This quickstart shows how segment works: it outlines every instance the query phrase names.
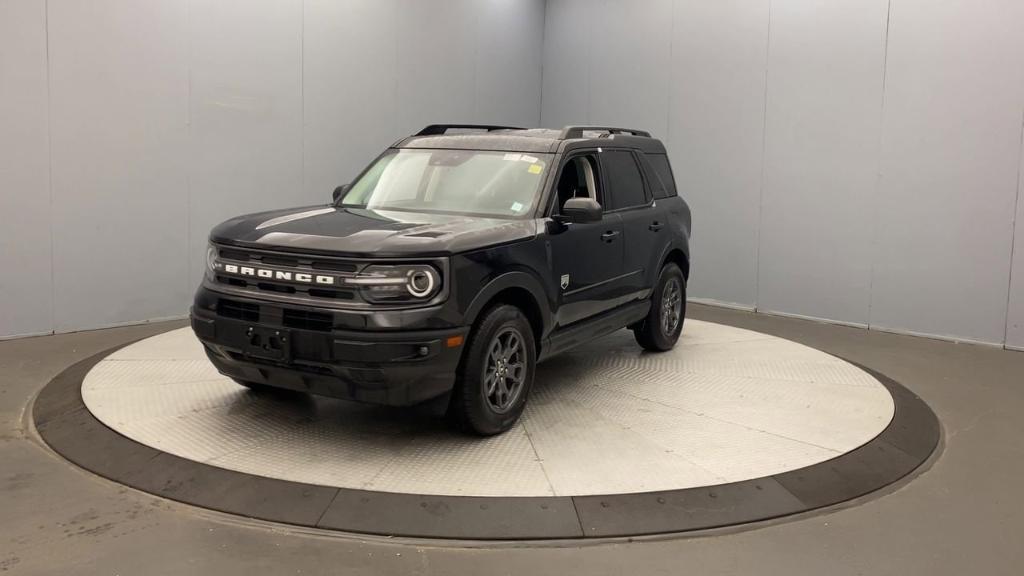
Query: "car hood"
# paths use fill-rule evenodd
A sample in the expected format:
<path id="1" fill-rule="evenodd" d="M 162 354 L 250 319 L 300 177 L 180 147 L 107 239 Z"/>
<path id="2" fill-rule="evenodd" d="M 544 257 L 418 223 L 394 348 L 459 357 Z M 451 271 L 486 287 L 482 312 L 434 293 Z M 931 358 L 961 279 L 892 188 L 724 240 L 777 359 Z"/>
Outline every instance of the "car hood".
<path id="1" fill-rule="evenodd" d="M 227 220 L 214 228 L 209 238 L 217 243 L 291 251 L 340 254 L 354 256 L 397 256 L 449 254 L 527 239 L 537 235 L 537 222 L 531 219 L 519 220 L 430 213 L 333 207 L 329 205 L 297 208 L 245 215 Z"/>

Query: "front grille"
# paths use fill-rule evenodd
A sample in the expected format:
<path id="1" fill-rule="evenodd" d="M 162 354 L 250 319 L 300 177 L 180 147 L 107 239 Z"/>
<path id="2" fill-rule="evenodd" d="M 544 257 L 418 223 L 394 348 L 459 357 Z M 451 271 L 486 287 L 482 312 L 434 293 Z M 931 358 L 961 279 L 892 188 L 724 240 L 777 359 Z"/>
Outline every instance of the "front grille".
<path id="1" fill-rule="evenodd" d="M 297 309 L 286 308 L 282 309 L 271 306 L 262 320 L 266 324 L 278 324 L 278 311 L 280 315 L 280 325 L 289 328 L 328 332 L 333 328 L 333 316 L 328 313 L 322 313 Z M 225 298 L 220 298 L 217 303 L 216 311 L 217 315 L 222 317 L 249 322 L 261 322 L 261 306 L 257 304 L 244 302 Z"/>
<path id="2" fill-rule="evenodd" d="M 255 282 L 222 275 L 217 275 L 217 282 L 241 288 L 248 288 L 263 291 L 287 294 L 307 294 L 312 297 L 342 300 L 352 300 L 356 297 L 351 290 L 324 288 L 315 288 L 298 285 L 292 285 L 267 282 Z"/>
<path id="3" fill-rule="evenodd" d="M 260 307 L 256 304 L 241 302 L 223 298 L 218 300 L 217 307 L 217 314 L 223 317 L 252 322 L 258 322 L 260 314 Z"/>
<path id="4" fill-rule="evenodd" d="M 270 291 L 288 294 L 293 294 L 297 292 L 296 286 L 268 283 L 257 283 L 256 286 L 259 290 Z"/>
<path id="5" fill-rule="evenodd" d="M 302 256 L 266 251 L 224 247 L 218 247 L 219 258 L 227 263 L 257 267 L 264 266 L 311 274 L 355 275 L 366 263 L 359 261 L 319 256 Z M 275 281 L 263 278 L 245 279 L 218 273 L 215 280 L 221 284 L 253 291 L 271 292 L 315 299 L 346 300 L 357 300 L 355 291 L 338 287 L 313 284 L 309 285 Z"/>
<path id="6" fill-rule="evenodd" d="M 224 248 L 219 249 L 219 255 L 221 258 L 243 262 L 249 261 L 250 258 L 248 253 L 243 251 Z"/>
<path id="7" fill-rule="evenodd" d="M 219 254 L 220 258 L 241 263 L 261 264 L 273 266 L 280 266 L 294 268 L 307 268 L 318 270 L 354 273 L 360 268 L 358 263 L 342 259 L 317 256 L 295 256 L 278 253 L 265 252 L 254 250 L 246 250 L 235 248 L 219 248 Z"/>
<path id="8" fill-rule="evenodd" d="M 308 288 L 307 293 L 311 296 L 321 298 L 341 299 L 348 300 L 354 299 L 354 294 L 352 291 L 346 290 L 315 288 Z"/>
<path id="9" fill-rule="evenodd" d="M 283 314 L 282 323 L 285 327 L 298 329 L 320 331 L 330 331 L 333 326 L 333 320 L 332 315 L 328 314 L 292 309 L 284 309 Z"/>
<path id="10" fill-rule="evenodd" d="M 313 260 L 311 266 L 311 267 L 317 270 L 333 271 L 354 273 L 358 270 L 358 266 L 352 263 L 344 262 L 339 262 L 320 260 Z"/>

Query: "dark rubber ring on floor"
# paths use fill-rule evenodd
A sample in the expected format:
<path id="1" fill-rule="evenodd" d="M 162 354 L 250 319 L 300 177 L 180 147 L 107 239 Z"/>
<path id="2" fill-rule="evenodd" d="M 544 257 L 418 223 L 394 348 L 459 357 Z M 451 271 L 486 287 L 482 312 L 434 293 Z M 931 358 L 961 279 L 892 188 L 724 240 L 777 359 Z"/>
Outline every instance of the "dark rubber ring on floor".
<path id="1" fill-rule="evenodd" d="M 90 369 L 117 348 L 111 349 L 79 362 L 62 372 L 44 387 L 34 404 L 33 417 L 37 430 L 46 443 L 65 458 L 87 470 L 133 488 L 192 505 L 263 520 L 351 532 L 413 537 L 465 539 L 550 539 L 627 536 L 683 532 L 737 525 L 795 514 L 844 502 L 883 488 L 905 477 L 928 459 L 937 446 L 941 431 L 936 415 L 917 395 L 885 376 L 861 365 L 887 388 L 895 402 L 894 418 L 883 432 L 861 447 L 825 462 L 776 475 L 722 485 L 644 493 L 565 497 L 483 497 L 416 495 L 329 487 L 292 482 L 223 469 L 161 452 L 118 434 L 96 419 L 82 402 L 81 383 Z"/>

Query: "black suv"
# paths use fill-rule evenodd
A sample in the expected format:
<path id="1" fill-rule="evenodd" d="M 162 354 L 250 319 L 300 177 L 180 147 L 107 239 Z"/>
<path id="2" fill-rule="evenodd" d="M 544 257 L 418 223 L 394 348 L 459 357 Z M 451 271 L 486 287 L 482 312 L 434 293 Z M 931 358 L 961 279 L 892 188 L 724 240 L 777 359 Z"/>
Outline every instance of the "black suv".
<path id="1" fill-rule="evenodd" d="M 487 435 L 510 429 L 524 409 L 537 362 L 600 335 L 629 326 L 643 349 L 669 350 L 678 339 L 685 316 L 691 217 L 687 204 L 678 197 L 664 145 L 644 131 L 575 125 L 559 130 L 466 125 L 433 125 L 392 145 L 350 184 L 335 190 L 333 204 L 239 216 L 215 227 L 210 236 L 206 276 L 195 297 L 191 325 L 219 371 L 249 388 L 278 387 L 380 404 L 409 405 L 446 397 L 448 415 L 465 430 Z"/>

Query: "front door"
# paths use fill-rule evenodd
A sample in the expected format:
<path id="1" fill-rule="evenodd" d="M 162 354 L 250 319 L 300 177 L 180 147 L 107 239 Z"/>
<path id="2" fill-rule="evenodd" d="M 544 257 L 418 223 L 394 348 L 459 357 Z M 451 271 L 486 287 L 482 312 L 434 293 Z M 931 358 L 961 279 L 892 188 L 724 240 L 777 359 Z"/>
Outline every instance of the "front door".
<path id="1" fill-rule="evenodd" d="M 621 303 L 623 292 L 622 280 L 624 251 L 622 219 L 618 214 L 606 214 L 599 222 L 560 224 L 549 222 L 549 243 L 552 272 L 559 292 L 560 304 L 555 320 L 556 327 L 563 327 L 611 309 Z M 591 196 L 604 206 L 596 155 L 590 151 L 569 157 L 563 165 L 556 186 L 557 199 L 553 210 L 558 211 L 566 200 L 575 196 Z"/>

